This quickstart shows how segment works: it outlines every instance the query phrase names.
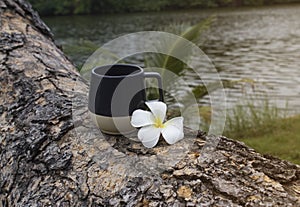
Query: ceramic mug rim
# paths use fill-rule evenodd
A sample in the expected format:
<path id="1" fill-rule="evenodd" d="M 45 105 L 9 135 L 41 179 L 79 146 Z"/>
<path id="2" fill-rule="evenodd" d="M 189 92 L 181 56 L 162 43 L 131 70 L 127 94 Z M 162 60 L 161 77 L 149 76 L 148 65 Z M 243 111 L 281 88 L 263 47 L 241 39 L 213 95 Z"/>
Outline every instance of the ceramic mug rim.
<path id="1" fill-rule="evenodd" d="M 144 73 L 144 71 L 140 66 L 132 64 L 108 64 L 110 65 L 105 65 L 96 67 L 92 69 L 92 74 L 98 77 L 103 78 L 121 78 L 132 77 L 140 75 Z M 122 67 L 135 68 L 136 70 L 130 73 L 122 75 L 114 75 L 100 74 L 95 71 L 101 69 L 105 68 L 109 70 L 109 69 L 113 67 Z"/>

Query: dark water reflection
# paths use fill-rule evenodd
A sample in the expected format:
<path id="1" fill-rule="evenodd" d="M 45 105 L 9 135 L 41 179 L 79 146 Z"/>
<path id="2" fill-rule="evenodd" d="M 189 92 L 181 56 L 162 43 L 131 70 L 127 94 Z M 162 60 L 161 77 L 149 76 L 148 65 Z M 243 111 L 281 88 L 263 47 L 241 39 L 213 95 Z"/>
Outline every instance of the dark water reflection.
<path id="1" fill-rule="evenodd" d="M 122 15 L 96 16 L 56 17 L 45 18 L 46 23 L 49 25 L 55 35 L 56 42 L 66 48 L 72 45 L 76 45 L 81 41 L 89 41 L 99 47 L 104 43 L 126 33 L 151 30 L 161 30 L 171 24 L 184 24 L 191 25 L 200 21 L 212 15 L 216 15 L 216 20 L 211 27 L 202 37 L 202 44 L 200 47 L 212 60 L 220 74 L 222 80 L 238 80 L 242 79 L 247 80 L 231 88 L 226 90 L 229 106 L 231 106 L 242 101 L 251 94 L 265 94 L 275 103 L 280 107 L 284 107 L 288 101 L 289 108 L 298 113 L 300 112 L 300 23 L 300 5 L 292 5 L 290 6 L 280 6 L 236 9 L 234 10 L 224 9 L 200 11 L 188 11 Z M 91 54 L 92 50 L 78 50 L 74 49 L 70 53 L 72 59 L 78 65 L 82 65 L 87 57 Z M 192 73 L 186 73 L 185 78 L 192 83 L 197 82 L 198 77 L 194 77 Z M 203 102 L 208 103 L 210 99 L 206 98 Z"/>

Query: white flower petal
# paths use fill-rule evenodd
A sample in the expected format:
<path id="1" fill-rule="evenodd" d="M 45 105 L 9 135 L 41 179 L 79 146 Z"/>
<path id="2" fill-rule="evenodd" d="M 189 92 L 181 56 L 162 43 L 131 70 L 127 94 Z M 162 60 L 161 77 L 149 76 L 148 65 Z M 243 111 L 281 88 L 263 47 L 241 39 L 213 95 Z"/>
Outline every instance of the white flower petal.
<path id="1" fill-rule="evenodd" d="M 143 145 L 148 148 L 152 148 L 156 146 L 159 140 L 160 139 L 156 139 L 152 140 L 148 142 L 142 142 Z"/>
<path id="2" fill-rule="evenodd" d="M 173 144 L 180 140 L 184 137 L 184 135 L 182 131 L 176 127 L 171 125 L 170 125 L 166 127 L 162 130 L 162 134 L 164 138 L 168 144 Z"/>
<path id="3" fill-rule="evenodd" d="M 154 139 L 158 139 L 162 130 L 162 128 L 157 128 L 153 125 L 149 125 L 151 126 L 146 126 L 141 128 L 138 132 L 138 137 L 140 141 L 150 141 Z"/>
<path id="4" fill-rule="evenodd" d="M 164 120 L 166 115 L 167 107 L 165 103 L 158 101 L 149 101 L 147 102 L 146 103 L 146 104 L 149 108 L 153 114 L 155 118 L 159 118 L 163 123 Z"/>
<path id="5" fill-rule="evenodd" d="M 183 122 L 184 118 L 182 117 L 174 117 L 176 118 L 172 118 L 172 119 L 167 121 L 165 124 L 165 126 L 171 125 L 176 127 L 181 130 L 183 130 Z"/>
<path id="6" fill-rule="evenodd" d="M 152 125 L 144 127 L 142 127 L 138 132 L 138 137 L 142 142 L 145 147 L 150 148 L 154 147 L 157 143 L 159 139 L 160 135 L 162 129 L 161 128 L 157 128 Z"/>
<path id="7" fill-rule="evenodd" d="M 162 134 L 164 138 L 168 144 L 173 144 L 182 139 L 183 139 L 184 135 L 183 130 L 183 117 L 177 117 L 175 118 L 174 118 L 165 123 L 165 128 L 163 128 L 162 133 Z"/>
<path id="8" fill-rule="evenodd" d="M 134 127 L 141 127 L 150 125 L 154 124 L 154 117 L 151 112 L 138 109 L 133 112 L 131 120 L 131 125 Z"/>

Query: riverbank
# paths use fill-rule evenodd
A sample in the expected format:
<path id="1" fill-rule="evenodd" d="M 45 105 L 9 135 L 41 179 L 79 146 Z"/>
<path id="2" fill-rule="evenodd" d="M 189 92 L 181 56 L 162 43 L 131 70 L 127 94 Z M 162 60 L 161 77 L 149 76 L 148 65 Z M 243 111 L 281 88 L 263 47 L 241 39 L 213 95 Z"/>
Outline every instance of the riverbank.
<path id="1" fill-rule="evenodd" d="M 239 139 L 238 140 L 243 142 L 249 146 L 253 148 L 260 153 L 265 154 L 269 154 L 280 158 L 286 160 L 290 161 L 296 164 L 300 164 L 300 115 L 295 116 L 279 120 L 277 126 L 274 126 L 270 133 L 258 135 L 256 136 Z"/>

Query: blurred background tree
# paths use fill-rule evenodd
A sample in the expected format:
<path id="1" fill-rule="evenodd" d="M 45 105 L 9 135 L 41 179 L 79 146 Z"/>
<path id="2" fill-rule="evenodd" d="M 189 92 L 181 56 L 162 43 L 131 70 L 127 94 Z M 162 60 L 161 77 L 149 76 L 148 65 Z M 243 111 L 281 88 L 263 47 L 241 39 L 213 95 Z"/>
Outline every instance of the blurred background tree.
<path id="1" fill-rule="evenodd" d="M 293 3 L 300 2 L 300 0 L 184 0 L 186 1 L 178 0 L 159 0 L 155 1 L 141 0 L 122 0 L 124 1 L 116 0 L 29 0 L 33 6 L 40 14 L 44 16 L 53 15 L 71 15 L 76 14 L 115 13 L 136 12 L 155 11 L 175 9 L 200 8 L 228 7 L 231 6 L 247 6 L 264 5 L 284 3 Z"/>

